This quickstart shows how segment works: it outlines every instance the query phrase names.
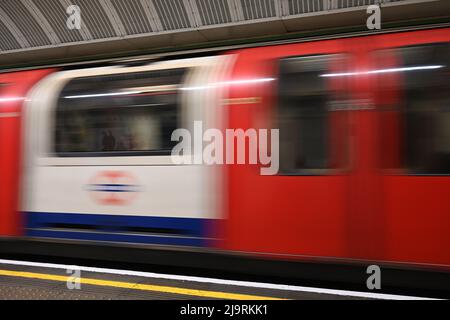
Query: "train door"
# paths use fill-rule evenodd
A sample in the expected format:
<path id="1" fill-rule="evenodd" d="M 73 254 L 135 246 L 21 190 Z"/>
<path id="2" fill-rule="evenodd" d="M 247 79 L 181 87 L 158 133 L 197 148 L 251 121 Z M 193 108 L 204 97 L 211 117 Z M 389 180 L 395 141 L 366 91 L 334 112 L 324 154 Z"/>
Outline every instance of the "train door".
<path id="1" fill-rule="evenodd" d="M 50 72 L 47 70 L 34 71 L 11 73 L 0 74 L 0 177 L 0 236 L 11 236 L 20 234 L 20 219 L 18 211 L 21 152 L 21 108 L 26 96 L 27 92 L 35 82 Z"/>
<path id="2" fill-rule="evenodd" d="M 372 54 L 377 63 L 378 77 L 378 90 L 377 105 L 379 113 L 380 148 L 379 152 L 383 185 L 383 204 L 386 244 L 382 257 L 386 260 L 414 263 L 442 265 L 450 265 L 450 251 L 446 248 L 450 242 L 450 99 L 450 40 L 448 28 L 410 33 L 406 37 L 402 34 L 380 37 Z"/>
<path id="3" fill-rule="evenodd" d="M 230 250 L 289 256 L 321 256 L 344 257 L 349 255 L 348 223 L 351 217 L 350 186 L 354 157 L 351 127 L 352 115 L 348 79 L 339 75 L 346 73 L 353 57 L 351 52 L 347 52 L 341 41 L 329 41 L 250 49 L 238 52 L 239 57 L 235 65 L 228 103 L 229 128 L 279 128 L 279 170 L 276 175 L 260 176 L 259 166 L 234 164 L 227 167 L 228 203 L 228 219 L 224 225 L 224 247 Z"/>

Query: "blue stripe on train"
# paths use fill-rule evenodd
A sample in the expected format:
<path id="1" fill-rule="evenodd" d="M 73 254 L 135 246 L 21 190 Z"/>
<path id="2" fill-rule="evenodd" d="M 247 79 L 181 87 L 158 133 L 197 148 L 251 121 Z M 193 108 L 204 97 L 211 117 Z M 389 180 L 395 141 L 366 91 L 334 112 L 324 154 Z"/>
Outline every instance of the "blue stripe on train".
<path id="1" fill-rule="evenodd" d="M 25 212 L 25 216 L 26 236 L 35 237 L 102 241 L 136 243 L 194 246 L 208 246 L 207 238 L 210 227 L 214 220 L 193 218 L 157 217 L 92 214 L 61 213 Z"/>

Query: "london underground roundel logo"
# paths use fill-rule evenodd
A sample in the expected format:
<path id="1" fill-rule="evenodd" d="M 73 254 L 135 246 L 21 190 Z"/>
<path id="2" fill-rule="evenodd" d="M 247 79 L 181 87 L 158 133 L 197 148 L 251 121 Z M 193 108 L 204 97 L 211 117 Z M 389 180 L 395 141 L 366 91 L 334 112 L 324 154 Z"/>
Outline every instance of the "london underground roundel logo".
<path id="1" fill-rule="evenodd" d="M 141 188 L 137 183 L 136 178 L 130 173 L 122 171 L 101 171 L 92 178 L 87 186 L 87 189 L 94 200 L 103 205 L 126 205 L 131 203 L 136 197 Z"/>

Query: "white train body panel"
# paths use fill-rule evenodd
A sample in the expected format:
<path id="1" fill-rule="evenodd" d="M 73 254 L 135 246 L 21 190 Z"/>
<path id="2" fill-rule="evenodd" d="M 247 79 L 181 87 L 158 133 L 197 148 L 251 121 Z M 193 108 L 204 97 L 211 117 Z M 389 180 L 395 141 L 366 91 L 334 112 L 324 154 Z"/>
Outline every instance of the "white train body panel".
<path id="1" fill-rule="evenodd" d="M 194 218 L 217 218 L 217 213 L 208 205 L 207 172 L 202 166 L 115 166 L 105 165 L 100 166 L 41 166 L 34 174 L 34 183 L 32 189 L 32 199 L 25 211 L 30 212 L 43 212 L 101 214 L 113 214 L 128 215 Z M 108 204 L 99 203 L 89 189 L 89 182 L 98 174 L 105 171 L 126 172 L 134 176 L 136 185 L 139 191 L 135 198 L 122 205 Z M 38 185 L 45 180 L 45 185 Z"/>

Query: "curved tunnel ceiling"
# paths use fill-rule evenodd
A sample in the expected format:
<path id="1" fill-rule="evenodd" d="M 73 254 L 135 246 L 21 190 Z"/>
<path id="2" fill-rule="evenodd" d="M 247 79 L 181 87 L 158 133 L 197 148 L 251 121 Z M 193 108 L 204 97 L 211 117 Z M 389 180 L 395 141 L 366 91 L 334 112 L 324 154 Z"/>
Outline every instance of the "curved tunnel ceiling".
<path id="1" fill-rule="evenodd" d="M 429 0 L 0 0 L 0 63 L 21 58 L 17 53 L 67 47 L 82 46 L 97 43 L 91 52 L 99 52 L 111 50 L 125 50 L 176 45 L 184 43 L 195 43 L 234 38 L 245 38 L 251 36 L 269 34 L 279 34 L 294 31 L 301 27 L 295 25 L 297 19 L 323 16 L 329 13 L 343 13 L 358 10 L 364 14 L 367 6 L 374 3 L 380 3 L 386 7 L 407 4 L 428 3 L 427 6 L 433 6 Z M 69 17 L 67 8 L 73 5 L 79 6 L 82 24 L 80 29 L 69 29 L 66 24 Z M 57 57 L 73 55 L 90 53 L 82 50 L 66 48 L 62 51 L 55 51 Z M 121 46 L 107 46 L 115 41 L 121 41 Z M 441 0 L 430 0 L 436 2 L 444 2 Z"/>

